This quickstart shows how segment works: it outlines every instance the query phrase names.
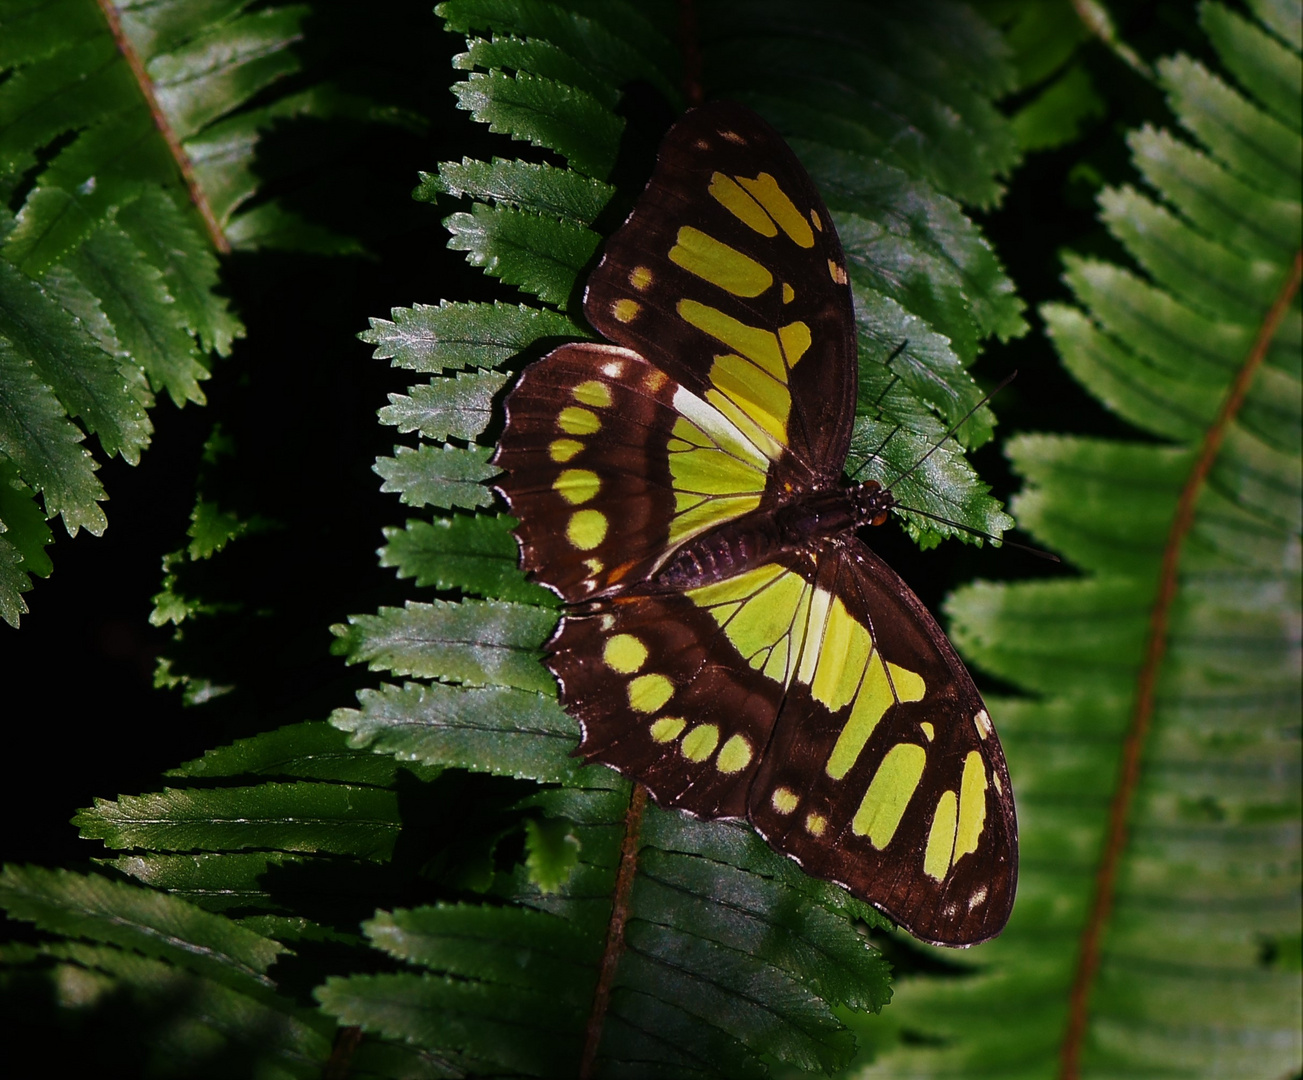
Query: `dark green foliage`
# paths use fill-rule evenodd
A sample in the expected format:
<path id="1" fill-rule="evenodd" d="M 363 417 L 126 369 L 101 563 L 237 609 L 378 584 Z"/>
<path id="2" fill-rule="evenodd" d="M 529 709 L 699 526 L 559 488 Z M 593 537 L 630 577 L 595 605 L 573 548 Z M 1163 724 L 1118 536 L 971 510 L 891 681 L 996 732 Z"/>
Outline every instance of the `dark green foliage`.
<path id="1" fill-rule="evenodd" d="M 49 573 L 47 515 L 102 529 L 94 445 L 132 461 L 150 441 L 153 395 L 200 402 L 210 354 L 226 355 L 241 330 L 223 295 L 287 330 L 238 373 L 249 415 L 222 415 L 208 434 L 188 534 L 167 561 L 154 619 L 177 631 L 159 678 L 183 687 L 197 725 L 226 708 L 243 733 L 304 716 L 346 701 L 325 664 L 304 680 L 282 632 L 292 613 L 319 658 L 329 623 L 358 683 L 389 675 L 331 716 L 234 739 L 172 770 L 163 789 L 98 801 L 75 821 L 110 853 L 89 873 L 8 868 L 0 898 L 27 938 L 0 951 L 6 1013 L 48 1025 L 48 1011 L 138 1075 L 350 1076 L 577 1075 L 604 953 L 632 789 L 619 775 L 570 756 L 579 735 L 540 659 L 558 616 L 557 597 L 524 578 L 488 462 L 514 372 L 563 341 L 591 337 L 580 308 L 584 278 L 641 187 L 663 126 L 683 107 L 679 6 L 666 0 L 451 0 L 437 8 L 456 43 L 453 124 L 425 159 L 416 198 L 445 216 L 455 249 L 487 274 L 458 277 L 460 254 L 438 261 L 398 209 L 356 180 L 349 126 L 417 126 L 384 81 L 353 78 L 339 52 L 322 64 L 321 34 L 362 27 L 387 58 L 405 56 L 386 12 L 353 23 L 319 5 L 250 5 L 234 0 L 121 6 L 121 16 L 244 275 L 221 287 L 210 243 L 93 0 L 34 3 L 0 3 L 0 183 L 11 211 L 0 242 L 0 613 L 16 623 L 30 573 Z M 1008 686 L 1036 696 L 992 701 L 1019 797 L 1024 875 L 1010 932 L 976 953 L 946 956 L 896 943 L 877 913 L 776 855 L 746 826 L 645 809 L 609 1001 L 600 1018 L 594 1075 L 749 1076 L 811 1069 L 845 1075 L 1051 1076 L 1173 504 L 1299 240 L 1298 6 L 1257 0 L 1245 10 L 1202 8 L 1211 51 L 1156 65 L 1183 134 L 1152 108 L 1128 138 L 1139 180 L 1103 193 L 1103 217 L 1121 248 L 1094 241 L 1064 261 L 1074 298 L 1040 312 L 1074 377 L 1146 441 L 1026 434 L 1006 444 L 1024 483 L 1018 517 L 1081 572 L 1043 582 L 974 586 L 951 604 L 957 640 Z M 1300 318 L 1295 300 L 1218 458 L 1187 546 L 1155 721 L 1090 1022 L 1091 1075 L 1287 1075 L 1298 1068 L 1298 573 Z M 1066 3 L 947 3 L 699 3 L 695 7 L 705 93 L 749 101 L 785 132 L 827 199 L 848 252 L 862 355 L 852 470 L 888 482 L 917 462 L 1008 368 L 972 369 L 988 343 L 1024 333 L 1023 303 L 967 207 L 994 207 L 1021 152 L 1092 138 L 1116 69 L 1148 70 L 1110 28 L 1099 46 Z M 401 445 L 342 461 L 348 442 L 311 395 L 325 385 L 357 393 L 318 353 L 293 370 L 308 309 L 267 288 L 312 264 L 276 262 L 268 248 L 294 248 L 346 269 L 310 285 L 330 306 L 378 267 L 340 258 L 398 233 L 420 271 L 373 310 L 421 296 L 360 336 L 415 384 L 365 393 Z M 963 455 L 990 443 L 1008 394 L 980 410 L 896 490 L 905 504 L 999 536 L 1011 523 Z M 386 593 L 328 546 L 353 511 L 335 496 L 380 453 L 374 469 L 413 517 L 384 531 L 379 564 L 394 571 Z M 915 516 L 905 526 L 926 547 L 953 530 Z M 379 538 L 373 517 L 353 540 L 369 568 Z M 416 170 L 376 152 L 401 189 Z M 888 956 L 905 970 L 893 1009 L 889 981 Z M 132 718 L 89 717 L 135 737 Z"/>
<path id="2" fill-rule="evenodd" d="M 0 617 L 17 626 L 31 574 L 48 575 L 52 567 L 34 533 L 23 529 L 16 498 L 39 499 L 46 519 L 61 517 L 70 536 L 84 527 L 98 536 L 107 525 L 96 457 L 83 438 L 94 434 L 104 455 L 136 464 L 154 432 L 148 411 L 162 392 L 177 404 L 202 403 L 212 355 L 227 356 L 244 330 L 220 292 L 214 246 L 248 249 L 275 247 L 335 252 L 358 248 L 356 240 L 307 221 L 293 207 L 296 181 L 254 159 L 273 126 L 304 118 L 380 118 L 369 99 L 321 83 L 284 89 L 304 68 L 299 46 L 310 9 L 293 4 L 248 10 L 248 2 L 116 5 L 117 35 L 95 0 L 8 0 L 0 9 L 0 189 L 8 206 L 0 211 L 0 391 L 9 421 L 0 426 L 0 452 L 21 483 L 6 496 L 0 537 Z M 280 193 L 270 200 L 259 195 L 273 179 Z M 137 58 L 145 87 L 119 45 Z"/>
<path id="3" fill-rule="evenodd" d="M 245 992 L 266 990 L 272 985 L 265 972 L 285 947 L 163 893 L 135 889 L 125 884 L 93 876 L 84 877 L 65 871 L 6 867 L 0 878 L 0 891 L 7 911 L 47 931 L 108 943 L 181 966 Z"/>

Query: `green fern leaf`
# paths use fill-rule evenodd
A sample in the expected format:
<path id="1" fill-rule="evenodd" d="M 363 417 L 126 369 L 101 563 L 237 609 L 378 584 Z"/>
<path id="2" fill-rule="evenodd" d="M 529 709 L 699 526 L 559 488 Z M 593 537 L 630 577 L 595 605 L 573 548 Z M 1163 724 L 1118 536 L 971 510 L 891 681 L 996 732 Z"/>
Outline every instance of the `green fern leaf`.
<path id="1" fill-rule="evenodd" d="M 401 446 L 396 448 L 395 457 L 378 459 L 374 469 L 385 481 L 381 491 L 401 493 L 403 503 L 414 506 L 432 505 L 440 507 L 488 507 L 493 500 L 482 482 L 495 474 L 488 462 L 489 451 L 476 447 L 465 449 L 453 446 L 432 447 L 424 445 L 415 450 Z"/>
<path id="2" fill-rule="evenodd" d="M 461 164 L 450 162 L 443 163 L 436 175 L 422 174 L 422 183 L 415 193 L 416 198 L 435 201 L 438 195 L 467 196 L 483 201 L 517 207 L 587 225 L 595 219 L 608 202 L 614 190 L 608 185 L 575 172 L 542 164 L 495 159 L 491 164 L 464 158 Z"/>
<path id="3" fill-rule="evenodd" d="M 395 797 L 392 791 L 367 787 L 302 782 L 294 784 L 267 783 L 247 788 L 173 789 L 142 796 L 123 796 L 115 800 L 100 800 L 74 818 L 84 836 L 101 839 L 117 849 L 134 847 L 165 852 L 196 850 L 240 851 L 252 848 L 274 848 L 295 852 L 324 852 L 380 861 L 390 857 L 401 822 Z"/>
<path id="4" fill-rule="evenodd" d="M 490 40 L 472 37 L 467 40 L 467 51 L 454 57 L 453 68 L 469 70 L 510 70 L 523 71 L 586 91 L 608 109 L 612 109 L 618 104 L 619 92 L 616 85 L 551 42 L 535 38 L 496 35 Z"/>
<path id="5" fill-rule="evenodd" d="M 437 391 L 432 386 L 415 386 L 410 396 L 389 394 L 391 405 L 379 411 L 380 422 L 395 425 L 403 435 L 417 430 L 423 438 L 441 441 L 450 438 L 472 440 L 483 431 L 491 416 L 493 396 L 506 384 L 508 376 L 500 371 L 458 374 L 450 387 L 446 382 Z"/>
<path id="6" fill-rule="evenodd" d="M 578 736 L 577 724 L 560 709 L 552 694 L 500 686 L 466 687 L 438 683 L 424 684 L 408 682 L 401 687 L 386 684 L 381 690 L 363 690 L 359 695 L 360 708 L 336 710 L 330 723 L 352 735 L 352 744 L 426 765 L 462 768 L 542 782 L 576 784 L 581 778 L 581 764 L 569 756 Z M 605 778 L 583 770 L 582 781 L 589 785 L 601 784 Z M 604 781 L 612 786 L 618 782 L 614 777 Z"/>
<path id="7" fill-rule="evenodd" d="M 1047 305 L 1043 317 L 1068 370 L 1100 401 L 1158 443 L 1033 435 L 1011 439 L 1007 452 L 1027 485 L 1014 503 L 1020 522 L 1079 567 L 1079 579 L 966 587 L 950 603 L 956 639 L 983 667 L 1034 697 L 996 702 L 1018 792 L 1023 855 L 1019 901 L 1006 934 L 974 955 L 981 967 L 959 982 L 919 979 L 902 987 L 895 1015 L 916 1045 L 890 1052 L 862 1075 L 1263 1076 L 1294 1076 L 1303 1062 L 1297 965 L 1288 960 L 1299 934 L 1299 703 L 1300 500 L 1303 495 L 1298 233 L 1303 125 L 1279 90 L 1303 80 L 1299 10 L 1255 4 L 1255 13 L 1285 41 L 1216 3 L 1205 3 L 1200 16 L 1216 51 L 1249 96 L 1200 63 L 1181 57 L 1156 65 L 1175 115 L 1199 145 L 1147 126 L 1129 138 L 1134 160 L 1154 195 L 1123 186 L 1100 194 L 1101 218 L 1142 271 L 1070 255 L 1065 279 L 1080 306 Z M 989 1026 L 996 1011 L 1011 1023 L 1006 1034 Z"/>
<path id="8" fill-rule="evenodd" d="M 513 77 L 496 70 L 487 73 L 473 72 L 468 80 L 452 87 L 460 105 L 491 130 L 560 153 L 576 169 L 587 176 L 600 177 L 608 174 L 615 160 L 623 122 L 596 98 L 579 88 L 522 72 Z"/>
<path id="9" fill-rule="evenodd" d="M 492 367 L 503 363 L 544 339 L 583 336 L 576 322 L 553 310 L 503 304 L 460 304 L 443 301 L 437 307 L 426 305 L 393 309 L 394 322 L 372 318 L 372 329 L 359 335 L 360 339 L 377 346 L 374 355 L 376 359 L 392 359 L 395 365 L 421 372 L 437 372 L 464 367 Z"/>
<path id="10" fill-rule="evenodd" d="M 279 247 L 333 253 L 363 250 L 359 240 L 308 218 L 300 208 L 306 186 L 330 182 L 330 172 L 295 152 L 272 159 L 259 148 L 274 127 L 280 139 L 300 120 L 411 124 L 411 116 L 319 79 L 311 49 L 303 48 L 308 7 L 220 2 L 155 5 L 100 3 L 95 0 L 40 0 L 0 8 L 0 185 L 15 216 L 0 215 L 0 260 L 38 282 L 67 315 L 37 331 L 48 340 L 34 371 L 47 386 L 34 418 L 55 400 L 77 426 L 56 441 L 34 429 L 45 440 L 11 452 L 15 431 L 7 433 L 5 455 L 41 500 L 48 518 L 62 515 L 70 534 L 85 525 L 98 533 L 105 527 L 96 483 L 60 490 L 52 477 L 69 471 L 66 448 L 61 462 L 46 458 L 79 433 L 97 435 L 104 453 L 135 463 L 150 437 L 147 411 L 165 390 L 177 404 L 203 403 L 210 352 L 225 356 L 244 329 L 219 291 L 217 256 L 234 248 Z M 0 609 L 16 623 L 30 579 L 7 557 Z M 6 275 L 0 287 L 0 310 L 24 302 L 25 286 Z M 0 332 L 20 355 L 30 355 L 31 340 L 7 322 Z M 17 367 L 20 384 L 0 392 L 29 400 L 37 390 Z M 87 349 L 88 333 L 109 357 Z M 316 153 L 325 141 L 318 130 L 311 136 Z"/>
<path id="11" fill-rule="evenodd" d="M 550 676 L 539 663 L 543 646 L 555 625 L 555 613 L 544 609 L 498 601 L 466 601 L 459 603 L 436 601 L 431 604 L 409 602 L 404 609 L 382 609 L 377 616 L 353 616 L 348 627 L 335 627 L 337 651 L 349 657 L 350 662 L 367 662 L 373 670 L 389 670 L 395 673 L 476 685 L 501 685 L 547 692 L 554 687 Z"/>
<path id="12" fill-rule="evenodd" d="M 456 213 L 443 222 L 452 234 L 451 248 L 467 251 L 467 261 L 507 284 L 516 285 L 550 304 L 564 305 L 574 289 L 582 269 L 592 258 L 601 242 L 598 235 L 582 227 L 501 206 L 492 208 L 478 203 L 470 214 Z"/>
<path id="13" fill-rule="evenodd" d="M 502 517 L 460 516 L 435 518 L 432 522 L 409 520 L 405 529 L 385 529 L 387 544 L 380 549 L 380 565 L 395 568 L 400 578 L 415 578 L 416 587 L 433 587 L 440 590 L 457 589 L 480 596 L 523 602 L 540 607 L 554 606 L 559 602 L 553 593 L 527 580 L 519 567 L 519 548 L 510 530 L 513 519 Z"/>
<path id="14" fill-rule="evenodd" d="M 0 871 L 0 896 L 11 915 L 29 921 L 44 930 L 119 946 L 200 974 L 245 992 L 263 990 L 273 985 L 265 973 L 285 947 L 172 897 L 98 877 L 45 869 L 7 867 Z"/>

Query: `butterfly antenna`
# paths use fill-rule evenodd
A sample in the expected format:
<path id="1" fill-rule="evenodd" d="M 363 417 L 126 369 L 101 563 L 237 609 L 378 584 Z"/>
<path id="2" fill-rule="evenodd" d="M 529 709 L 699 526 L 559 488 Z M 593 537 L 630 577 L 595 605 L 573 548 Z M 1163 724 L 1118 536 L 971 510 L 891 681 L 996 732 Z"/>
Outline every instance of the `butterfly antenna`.
<path id="1" fill-rule="evenodd" d="M 887 435 L 874 450 L 870 453 L 856 470 L 850 474 L 852 479 L 857 478 L 860 472 L 872 461 L 876 459 L 881 451 L 885 446 L 901 429 L 901 424 L 898 423 Z"/>
<path id="2" fill-rule="evenodd" d="M 873 407 L 877 409 L 881 402 L 900 378 L 899 374 L 893 371 L 891 379 L 873 403 Z M 897 346 L 883 363 L 884 367 L 890 369 L 890 365 L 904 350 L 908 345 L 908 339 L 905 339 Z"/>
<path id="3" fill-rule="evenodd" d="M 901 425 L 897 424 L 874 450 L 870 453 L 856 470 L 850 474 L 850 479 L 857 479 L 859 475 L 867 465 L 878 457 L 881 451 L 890 440 L 900 429 Z M 874 401 L 872 407 L 881 415 L 880 403 L 900 379 L 899 374 L 893 371 L 890 380 Z M 895 358 L 901 354 L 908 345 L 908 339 L 905 339 L 896 347 L 884 362 L 882 366 L 888 369 Z"/>
<path id="4" fill-rule="evenodd" d="M 1051 562 L 1059 563 L 1063 561 L 1055 554 L 1027 545 L 1005 539 L 953 520 L 928 512 L 897 503 L 895 508 L 913 513 L 987 539 L 1000 546 L 1008 546 L 1028 553 Z"/>
<path id="5" fill-rule="evenodd" d="M 1018 374 L 1016 370 L 1011 373 L 977 403 L 965 413 L 963 417 L 947 431 L 938 442 L 933 445 L 923 457 L 907 470 L 899 475 L 883 487 L 887 490 L 891 490 L 894 486 L 914 473 L 979 409 L 1013 381 Z"/>

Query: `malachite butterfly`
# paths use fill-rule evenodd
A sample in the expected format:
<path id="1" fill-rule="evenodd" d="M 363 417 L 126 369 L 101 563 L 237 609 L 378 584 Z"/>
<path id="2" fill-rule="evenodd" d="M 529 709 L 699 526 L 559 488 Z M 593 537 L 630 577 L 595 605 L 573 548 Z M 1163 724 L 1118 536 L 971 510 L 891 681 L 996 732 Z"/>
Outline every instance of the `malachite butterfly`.
<path id="1" fill-rule="evenodd" d="M 687 113 L 666 135 L 650 182 L 589 280 L 583 306 L 588 320 L 611 344 L 567 343 L 528 367 L 506 400 L 506 425 L 494 461 L 504 471 L 497 485 L 517 519 L 523 566 L 567 603 L 546 660 L 559 682 L 562 704 L 583 726 L 578 753 L 644 783 L 658 803 L 705 818 L 745 818 L 773 846 L 812 874 L 841 884 L 924 941 L 959 947 L 987 940 L 1004 928 L 1013 902 L 1017 861 L 1016 816 L 1004 756 L 981 696 L 942 630 L 912 590 L 857 537 L 857 528 L 885 521 L 894 502 L 889 489 L 842 480 L 857 400 L 857 343 L 845 258 L 829 213 L 808 175 L 777 132 L 737 103 L 715 103 Z"/>

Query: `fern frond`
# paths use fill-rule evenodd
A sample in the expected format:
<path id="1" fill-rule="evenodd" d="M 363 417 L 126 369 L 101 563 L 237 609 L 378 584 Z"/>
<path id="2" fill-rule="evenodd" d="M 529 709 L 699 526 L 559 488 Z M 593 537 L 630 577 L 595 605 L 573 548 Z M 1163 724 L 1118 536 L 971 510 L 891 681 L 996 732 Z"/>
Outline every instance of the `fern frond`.
<path id="1" fill-rule="evenodd" d="M 494 906 L 440 904 L 384 911 L 365 928 L 374 945 L 418 970 L 331 978 L 317 992 L 323 1007 L 345 1023 L 427 1047 L 471 1073 L 516 1070 L 552 1075 L 622 1070 L 637 1062 L 677 1075 L 759 1075 L 768 1056 L 803 1069 L 838 1069 L 849 1061 L 854 1045 L 837 1009 L 879 1009 L 887 998 L 885 963 L 856 935 L 851 919 L 881 926 L 881 918 L 837 887 L 808 879 L 743 825 L 694 822 L 643 804 L 646 796 L 612 773 L 571 759 L 577 725 L 558 706 L 540 654 L 556 622 L 556 599 L 521 576 L 508 518 L 459 514 L 388 531 L 383 563 L 455 597 L 352 618 L 334 631 L 348 660 L 417 680 L 362 693 L 357 710 L 337 710 L 331 722 L 352 734 L 351 744 L 437 769 L 457 769 L 546 785 L 512 804 L 525 821 L 524 856 L 480 880 Z M 666 44 L 656 31 L 630 38 L 622 6 L 521 4 L 503 0 L 457 0 L 438 8 L 452 28 L 472 34 L 456 66 L 473 74 L 456 89 L 461 106 L 494 131 L 562 157 L 568 163 L 461 159 L 423 176 L 418 199 L 464 201 L 445 222 L 468 261 L 549 306 L 464 304 L 398 310 L 363 336 L 382 358 L 437 377 L 392 399 L 381 420 L 444 445 L 400 448 L 377 468 L 413 504 L 446 482 L 440 462 L 478 453 L 494 420 L 488 404 L 525 357 L 577 336 L 578 285 L 601 243 L 594 225 L 617 194 L 602 181 L 615 159 L 617 67 L 672 84 L 672 69 L 654 68 Z M 863 373 L 853 464 L 889 478 L 912 463 L 981 397 L 966 370 L 983 338 L 1023 332 L 1020 304 L 991 250 L 961 209 L 932 185 L 937 176 L 951 177 L 962 194 L 995 197 L 995 175 L 1013 159 L 989 139 L 981 162 L 934 126 L 925 130 L 919 154 L 888 153 L 885 121 L 901 82 L 878 51 L 853 88 L 877 127 L 856 132 L 813 125 L 792 140 L 828 201 L 846 247 L 861 332 Z M 932 88 L 925 110 L 962 105 L 975 128 L 1003 130 L 988 101 L 1003 77 L 987 32 L 957 16 L 952 31 L 971 40 L 932 41 L 925 18 L 899 10 L 891 26 Z M 997 533 L 1009 524 L 957 451 L 945 450 L 902 487 L 916 506 Z M 706 72 L 749 80 L 741 65 L 742 36 L 705 37 Z M 778 122 L 804 108 L 794 72 L 785 72 L 783 90 L 770 89 L 755 102 Z M 762 57 L 787 27 L 768 11 L 742 20 Z M 982 408 L 959 435 L 966 447 L 989 440 L 993 421 Z M 831 7 L 811 17 L 844 30 L 847 11 Z M 807 80 L 816 76 L 814 54 L 793 50 Z M 728 5 L 707 5 L 710 20 L 724 19 Z M 595 42 L 616 52 L 595 60 Z"/>
<path id="2" fill-rule="evenodd" d="M 176 6 L 89 0 L 0 4 L 0 190 L 15 216 L 0 215 L 0 342 L 10 358 L 1 392 L 32 421 L 29 433 L 10 423 L 0 437 L 0 452 L 15 468 L 24 498 L 39 499 L 47 520 L 60 515 L 71 536 L 83 527 L 98 535 L 106 526 L 102 491 L 82 439 L 95 434 L 105 455 L 136 463 L 153 435 L 148 411 L 163 392 L 178 405 L 203 402 L 212 353 L 225 357 L 245 330 L 219 289 L 217 256 L 231 250 L 275 247 L 324 252 L 360 251 L 357 240 L 305 219 L 298 208 L 307 173 L 283 167 L 301 154 L 269 159 L 262 143 L 294 121 L 410 122 L 395 110 L 381 111 L 371 99 L 313 79 L 302 52 L 306 6 L 283 5 L 253 9 L 243 0 Z M 0 614 L 16 626 L 31 574 L 48 575 L 50 563 L 28 529 L 0 539 Z"/>
<path id="3" fill-rule="evenodd" d="M 1145 126 L 1127 140 L 1149 192 L 1122 185 L 1100 194 L 1101 217 L 1135 266 L 1069 255 L 1065 279 L 1080 306 L 1048 304 L 1041 314 L 1068 370 L 1099 400 L 1151 439 L 1137 442 L 1033 434 L 1011 440 L 1008 451 L 1026 486 L 1014 503 L 1020 522 L 1081 569 L 1077 580 L 969 586 L 950 604 L 957 640 L 980 665 L 1033 696 L 995 702 L 1019 799 L 1022 851 L 1020 899 L 1005 935 L 974 953 L 979 967 L 962 980 L 903 983 L 895 1016 L 916 1037 L 863 1075 L 1277 1077 L 1297 1074 L 1303 1059 L 1298 1024 L 1300 698 L 1300 414 L 1300 183 L 1303 127 L 1296 98 L 1303 74 L 1299 9 L 1252 4 L 1260 24 L 1216 3 L 1204 3 L 1200 18 L 1223 65 L 1240 86 L 1185 56 L 1159 62 L 1157 74 L 1186 137 Z"/>

